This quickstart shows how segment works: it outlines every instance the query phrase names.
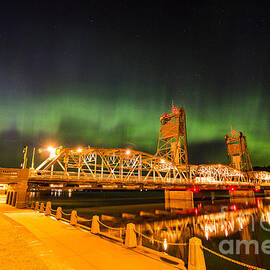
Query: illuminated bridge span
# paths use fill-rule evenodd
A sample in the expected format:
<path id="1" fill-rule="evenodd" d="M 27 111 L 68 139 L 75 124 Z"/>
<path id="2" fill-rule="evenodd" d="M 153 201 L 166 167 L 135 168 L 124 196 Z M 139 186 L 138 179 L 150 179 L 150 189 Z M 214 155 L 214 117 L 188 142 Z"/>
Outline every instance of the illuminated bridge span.
<path id="1" fill-rule="evenodd" d="M 50 155 L 46 160 L 31 173 L 30 180 L 36 182 L 47 180 L 52 182 L 63 181 L 70 182 L 74 181 L 91 184 L 94 187 L 100 185 L 113 185 L 117 187 L 126 187 L 131 185 L 135 185 L 153 187 L 170 187 L 200 186 L 200 188 L 216 187 L 222 188 L 233 185 L 242 186 L 266 186 L 270 185 L 270 173 L 266 172 L 253 172 L 250 158 L 245 137 L 241 132 L 237 134 L 234 130 L 231 137 L 225 135 L 229 166 L 219 164 L 209 165 L 189 165 L 188 160 L 185 109 L 173 107 L 172 112 L 163 114 L 160 118 L 160 127 L 157 153 L 154 155 L 128 149 L 91 148 L 93 147 L 81 148 L 49 149 Z"/>
<path id="2" fill-rule="evenodd" d="M 163 114 L 160 118 L 160 127 L 157 153 L 153 155 L 131 149 L 97 148 L 90 147 L 76 148 L 48 147 L 49 157 L 34 169 L 26 169 L 27 152 L 25 150 L 24 169 L 0 169 L 0 184 L 19 185 L 19 189 L 25 190 L 35 188 L 39 189 L 56 187 L 67 188 L 134 188 L 138 189 L 147 188 L 151 189 L 162 188 L 171 189 L 175 188 L 188 189 L 220 189 L 237 188 L 241 189 L 259 188 L 266 189 L 270 184 L 270 173 L 253 171 L 245 136 L 240 132 L 232 131 L 231 136 L 225 135 L 228 158 L 228 165 L 217 164 L 203 165 L 191 165 L 188 161 L 186 127 L 185 112 L 183 108 L 172 107 L 172 112 Z M 16 195 L 14 201 L 18 201 Z"/>
<path id="3" fill-rule="evenodd" d="M 152 155 L 137 151 L 122 149 L 94 148 L 66 148 L 60 150 L 57 154 L 48 158 L 38 167 L 30 172 L 30 182 L 34 183 L 45 182 L 47 181 L 51 183 L 67 182 L 93 185 L 91 187 L 98 187 L 98 185 L 121 187 L 138 185 L 158 187 L 170 186 L 174 187 L 198 185 L 202 187 L 213 186 L 222 186 L 241 185 L 245 186 L 270 185 L 270 173 L 266 172 L 252 172 L 246 173 L 228 166 L 219 164 L 213 165 L 177 165 L 173 162 L 157 155 Z"/>
<path id="4" fill-rule="evenodd" d="M 95 188 L 103 186 L 105 187 L 122 188 L 134 186 L 151 188 L 197 186 L 201 188 L 214 187 L 222 187 L 239 185 L 244 186 L 266 186 L 270 185 L 270 173 L 266 172 L 255 172 L 257 171 L 244 172 L 225 165 L 218 164 L 212 165 L 186 165 L 178 166 L 172 162 L 160 156 L 152 155 L 137 151 L 121 149 L 91 148 L 66 148 L 61 150 L 55 156 L 47 158 L 39 167 L 34 170 L 29 170 L 29 182 L 35 184 L 43 183 L 56 184 L 62 183 L 71 184 L 78 184 Z M 7 183 L 15 183 L 20 176 L 21 169 L 0 169 L 0 181 Z"/>

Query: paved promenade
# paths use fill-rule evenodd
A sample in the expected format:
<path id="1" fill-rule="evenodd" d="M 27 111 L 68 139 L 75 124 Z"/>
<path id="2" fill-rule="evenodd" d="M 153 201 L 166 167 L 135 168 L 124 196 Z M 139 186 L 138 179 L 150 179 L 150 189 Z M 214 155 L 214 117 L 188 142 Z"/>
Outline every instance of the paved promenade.
<path id="1" fill-rule="evenodd" d="M 0 202 L 0 270 L 25 269 L 66 269 L 91 269 L 110 270 L 114 269 L 137 270 L 149 269 L 162 270 L 176 269 L 176 267 L 147 255 L 144 255 L 135 250 L 126 249 L 121 245 L 102 238 L 85 231 L 43 215 L 34 211 L 17 209 Z"/>

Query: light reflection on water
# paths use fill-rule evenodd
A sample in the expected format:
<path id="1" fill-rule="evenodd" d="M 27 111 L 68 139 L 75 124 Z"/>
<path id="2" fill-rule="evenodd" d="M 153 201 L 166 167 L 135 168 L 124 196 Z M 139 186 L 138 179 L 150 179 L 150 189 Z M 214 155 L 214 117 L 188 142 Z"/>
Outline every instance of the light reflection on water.
<path id="1" fill-rule="evenodd" d="M 95 214 L 103 214 L 116 217 L 106 223 L 116 227 L 120 225 L 123 226 L 128 222 L 132 222 L 136 224 L 136 229 L 142 232 L 152 238 L 161 240 L 163 244 L 155 243 L 146 239 L 140 240 L 144 245 L 180 258 L 187 262 L 188 247 L 182 246 L 171 246 L 167 243 L 180 243 L 187 242 L 191 237 L 195 236 L 201 238 L 205 246 L 219 252 L 218 245 L 223 239 L 258 240 L 260 246 L 263 241 L 270 238 L 270 233 L 261 227 L 259 221 L 261 220 L 265 227 L 269 229 L 270 221 L 270 200 L 256 198 L 248 198 L 228 200 L 214 200 L 211 193 L 211 200 L 196 201 L 191 205 L 176 200 L 169 203 L 164 201 L 164 196 L 162 192 L 125 192 L 121 191 L 115 192 L 110 191 L 100 192 L 74 192 L 70 190 L 64 192 L 58 189 L 54 189 L 48 195 L 48 192 L 33 193 L 29 196 L 35 200 L 46 201 L 51 200 L 53 207 L 62 206 L 67 212 L 77 208 L 79 215 L 88 218 Z M 259 254 L 246 254 L 242 249 L 240 254 L 235 256 L 230 257 L 259 267 L 270 268 L 270 264 L 269 255 L 263 254 L 260 249 Z M 224 268 L 237 269 L 242 269 L 237 266 L 221 259 L 205 253 L 207 266 L 207 270 Z M 122 217 L 123 212 L 131 214 L 129 219 Z"/>
<path id="2" fill-rule="evenodd" d="M 172 208 L 169 216 L 158 217 L 150 221 L 145 221 L 138 225 L 138 229 L 149 237 L 156 239 L 162 240 L 166 239 L 166 243 L 187 243 L 191 237 L 199 237 L 205 246 L 215 251 L 220 253 L 219 244 L 223 239 L 230 239 L 234 240 L 234 248 L 237 239 L 250 241 L 257 240 L 260 252 L 256 255 L 255 248 L 251 247 L 248 254 L 242 246 L 239 253 L 241 254 L 228 256 L 241 261 L 257 266 L 268 268 L 270 267 L 269 255 L 262 253 L 261 247 L 264 240 L 270 239 L 270 206 L 268 201 L 257 198 L 256 202 L 245 202 L 233 204 L 228 201 L 223 203 L 224 207 L 220 207 L 207 205 L 201 207 L 197 213 L 191 209 L 188 211 L 178 211 Z M 171 246 L 167 244 L 166 250 L 161 244 L 146 239 L 142 239 L 144 245 L 161 251 L 166 251 L 168 254 L 179 257 L 187 263 L 188 248 L 184 246 Z M 220 269 L 220 264 L 228 266 L 231 269 L 242 269 L 237 266 L 223 261 L 219 258 L 214 258 L 212 255 L 206 254 L 206 258 L 208 269 Z"/>

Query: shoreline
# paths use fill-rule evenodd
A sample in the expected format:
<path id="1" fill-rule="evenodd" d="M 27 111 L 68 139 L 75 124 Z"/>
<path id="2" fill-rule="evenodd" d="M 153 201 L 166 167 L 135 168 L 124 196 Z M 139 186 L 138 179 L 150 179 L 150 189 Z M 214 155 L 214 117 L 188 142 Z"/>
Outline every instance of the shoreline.
<path id="1" fill-rule="evenodd" d="M 83 230 L 39 213 L 32 210 L 24 209 L 18 209 L 5 205 L 1 200 L 0 205 L 0 226 L 1 230 L 0 235 L 5 241 L 1 243 L 1 254 L 0 261 L 2 269 L 12 270 L 13 269 L 38 269 L 42 270 L 51 269 L 98 269 L 103 270 L 110 269 L 145 269 L 154 268 L 158 270 L 177 269 L 175 265 L 171 265 L 160 260 L 151 255 L 144 254 L 135 249 L 127 249 L 121 245 L 92 234 Z"/>

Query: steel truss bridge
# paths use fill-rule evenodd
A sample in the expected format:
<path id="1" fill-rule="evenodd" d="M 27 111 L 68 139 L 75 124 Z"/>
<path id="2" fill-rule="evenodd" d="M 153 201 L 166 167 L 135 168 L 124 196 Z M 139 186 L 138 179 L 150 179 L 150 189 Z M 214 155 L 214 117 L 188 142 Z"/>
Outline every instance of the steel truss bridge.
<path id="1" fill-rule="evenodd" d="M 109 148 L 94 148 L 90 147 L 80 148 L 57 148 L 49 147 L 47 150 L 51 155 L 35 169 L 30 169 L 26 172 L 19 169 L 10 169 L 0 168 L 0 183 L 17 183 L 22 178 L 27 179 L 29 185 L 41 187 L 43 185 L 53 187 L 62 184 L 62 188 L 69 186 L 77 187 L 100 188 L 185 188 L 196 187 L 203 189 L 208 189 L 212 188 L 225 189 L 231 186 L 238 186 L 242 188 L 254 188 L 270 186 L 270 173 L 262 171 L 253 171 L 252 168 L 245 138 L 242 133 L 232 133 L 232 137 L 226 136 L 226 143 L 230 166 L 220 164 L 202 165 L 192 165 L 188 164 L 186 126 L 185 113 L 184 108 L 180 108 L 172 107 L 172 113 L 166 113 L 160 117 L 160 127 L 158 147 L 155 155 L 129 149 Z M 24 153 L 24 168 L 26 168 L 27 154 L 27 149 Z"/>
<path id="2" fill-rule="evenodd" d="M 241 188 L 260 187 L 270 186 L 270 172 L 259 171 L 244 172 L 225 165 L 218 164 L 204 165 L 184 165 L 178 166 L 173 162 L 162 157 L 128 149 L 102 148 L 88 148 L 65 148 L 50 156 L 41 164 L 35 169 L 29 169 L 29 184 L 33 186 L 39 185 L 55 187 L 63 183 L 63 187 L 68 186 L 73 186 L 95 188 L 182 188 L 190 188 L 195 186 L 201 189 L 208 189 L 212 188 L 221 189 L 225 189 L 231 186 L 240 186 Z M 0 182 L 14 183 L 19 176 L 20 169 L 6 169 L 2 168 L 0 171 Z"/>

